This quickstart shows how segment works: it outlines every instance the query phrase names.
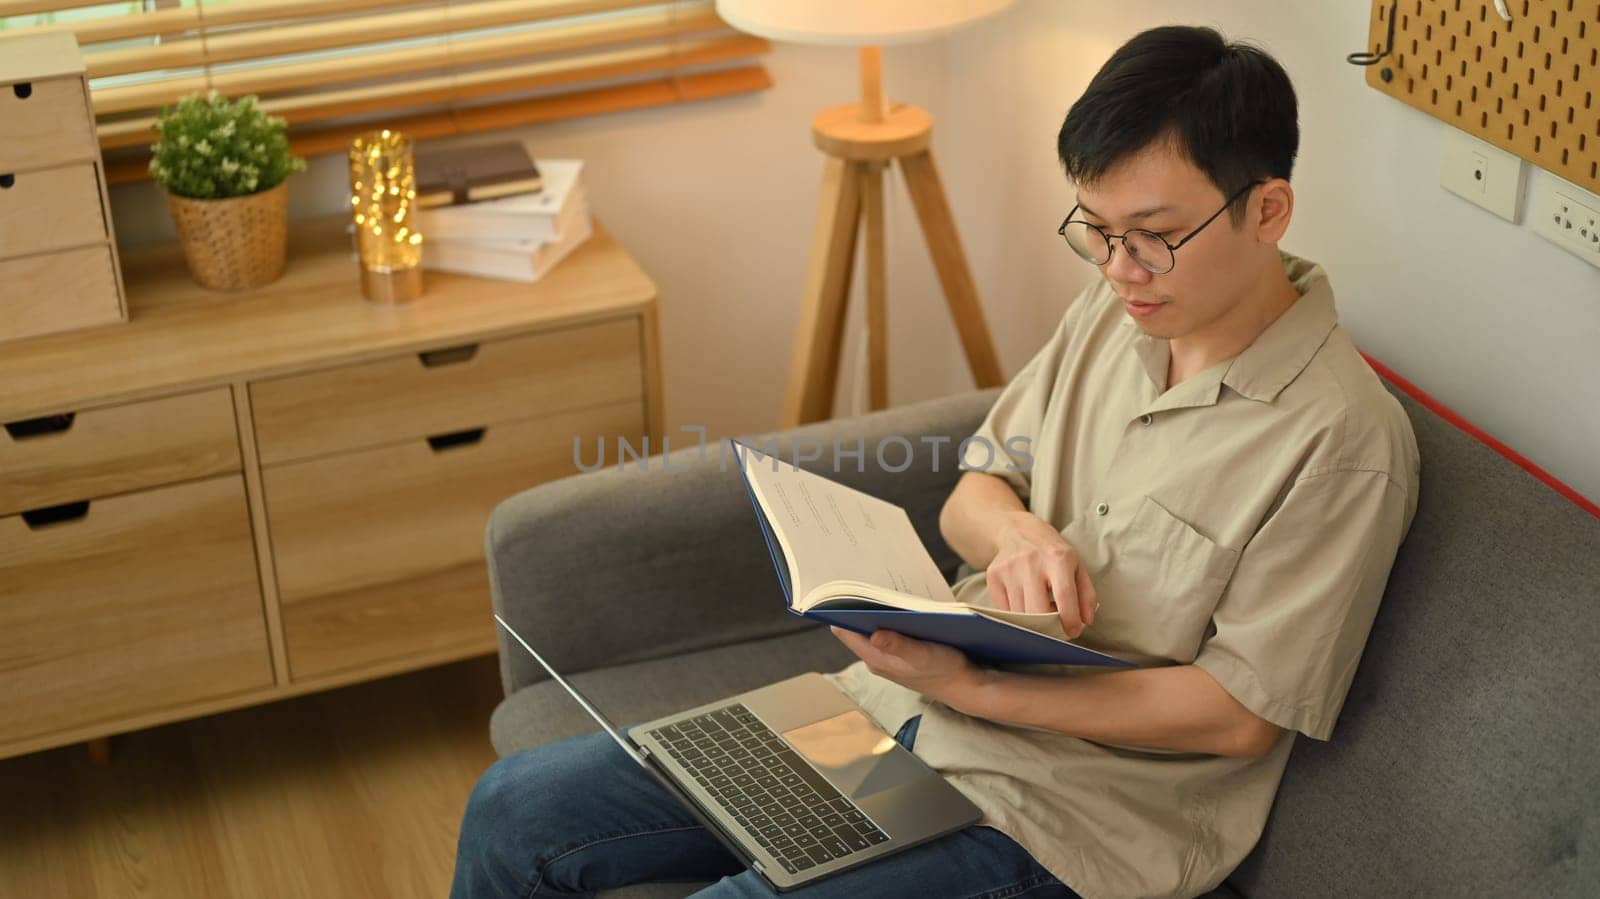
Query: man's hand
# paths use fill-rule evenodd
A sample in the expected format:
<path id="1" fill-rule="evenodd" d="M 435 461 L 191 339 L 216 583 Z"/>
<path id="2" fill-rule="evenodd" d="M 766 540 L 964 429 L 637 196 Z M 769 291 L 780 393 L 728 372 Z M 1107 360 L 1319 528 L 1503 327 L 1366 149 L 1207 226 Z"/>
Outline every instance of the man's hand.
<path id="1" fill-rule="evenodd" d="M 838 627 L 830 627 L 835 636 L 865 662 L 871 672 L 938 701 L 945 701 L 949 697 L 960 695 L 982 677 L 982 671 L 961 652 L 945 645 L 923 641 L 890 631 L 878 630 L 869 638 Z"/>
<path id="2" fill-rule="evenodd" d="M 1048 523 L 1030 512 L 1018 511 L 1008 516 L 997 538 L 998 551 L 986 570 L 986 580 L 991 601 L 997 609 L 1037 613 L 1058 612 L 1068 638 L 1078 638 L 1084 626 L 1092 625 L 1098 604 L 1095 589 L 1075 549 Z"/>

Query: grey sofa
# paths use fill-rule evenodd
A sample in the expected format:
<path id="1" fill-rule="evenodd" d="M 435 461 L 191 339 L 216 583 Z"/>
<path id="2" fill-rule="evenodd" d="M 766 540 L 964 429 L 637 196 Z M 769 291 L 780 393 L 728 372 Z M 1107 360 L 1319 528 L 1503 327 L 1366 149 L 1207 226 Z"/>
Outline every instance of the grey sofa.
<path id="1" fill-rule="evenodd" d="M 1600 897 L 1600 521 L 1391 384 L 1414 423 L 1423 462 L 1420 510 L 1396 562 L 1382 608 L 1332 742 L 1300 739 L 1260 844 L 1213 897 Z M 775 574 L 732 459 L 723 466 L 713 444 L 703 460 L 694 446 L 674 451 L 666 462 L 654 457 L 648 470 L 610 468 L 541 485 L 503 501 L 491 516 L 486 539 L 495 607 L 619 723 L 641 721 L 806 670 L 833 670 L 853 659 L 830 634 L 784 612 Z M 954 445 L 973 432 L 999 391 L 989 389 L 777 434 L 786 459 L 795 440 L 814 439 L 828 449 L 814 466 L 829 466 L 835 436 L 847 447 L 865 439 L 867 472 L 857 474 L 853 461 L 830 476 L 903 505 L 947 577 L 966 571 L 937 531 L 938 510 L 959 476 Z M 501 642 L 501 668 L 507 697 L 492 716 L 491 737 L 501 755 L 593 729 L 588 718 L 514 646 Z M 918 442 L 916 462 L 899 474 L 882 471 L 870 450 L 889 435 L 951 438 L 945 443 Z M 608 893 L 611 897 L 682 896 L 693 887 L 654 884 Z"/>

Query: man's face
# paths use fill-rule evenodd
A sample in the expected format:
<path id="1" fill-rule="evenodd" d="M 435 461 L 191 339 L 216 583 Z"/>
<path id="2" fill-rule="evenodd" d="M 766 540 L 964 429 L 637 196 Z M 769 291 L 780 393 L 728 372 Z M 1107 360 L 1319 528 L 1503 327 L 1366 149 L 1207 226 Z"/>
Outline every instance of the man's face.
<path id="1" fill-rule="evenodd" d="M 1224 212 L 1174 254 L 1175 264 L 1170 272 L 1155 275 L 1131 258 L 1120 241 L 1113 239 L 1111 260 L 1099 268 L 1124 303 L 1124 310 L 1146 334 L 1167 339 L 1187 337 L 1218 325 L 1237 305 L 1259 272 L 1262 248 L 1247 223 L 1236 229 L 1229 214 Z M 1174 245 L 1207 220 L 1226 200 L 1226 196 L 1191 162 L 1162 141 L 1112 167 L 1094 185 L 1079 187 L 1080 209 L 1076 216 L 1116 235 L 1137 227 L 1154 232 Z M 1155 304 L 1143 308 L 1133 304 Z"/>

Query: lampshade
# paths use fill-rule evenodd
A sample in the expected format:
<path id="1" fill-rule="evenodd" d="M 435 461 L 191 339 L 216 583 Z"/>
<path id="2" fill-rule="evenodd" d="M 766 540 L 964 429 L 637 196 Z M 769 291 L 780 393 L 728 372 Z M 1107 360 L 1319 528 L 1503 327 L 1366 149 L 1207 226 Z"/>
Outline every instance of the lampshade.
<path id="1" fill-rule="evenodd" d="M 717 13 L 729 24 L 742 31 L 775 40 L 795 43 L 864 46 L 912 43 L 931 39 L 999 12 L 1010 6 L 1013 0 L 716 0 Z"/>

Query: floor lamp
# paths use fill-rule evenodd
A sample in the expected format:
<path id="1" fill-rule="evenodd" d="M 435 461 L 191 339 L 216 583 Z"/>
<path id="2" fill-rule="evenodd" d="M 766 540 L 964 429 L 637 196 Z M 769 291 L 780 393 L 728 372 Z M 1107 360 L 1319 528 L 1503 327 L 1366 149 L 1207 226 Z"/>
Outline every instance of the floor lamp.
<path id="1" fill-rule="evenodd" d="M 974 380 L 980 388 L 1004 383 L 978 295 L 930 149 L 932 117 L 918 106 L 886 102 L 882 79 L 881 46 L 931 39 L 1005 9 L 1013 0 L 716 0 L 717 13 L 734 28 L 778 41 L 860 46 L 861 101 L 825 109 L 812 119 L 813 142 L 827 157 L 782 416 L 782 428 L 831 417 L 856 243 L 864 231 L 870 409 L 884 409 L 888 402 L 886 271 L 884 236 L 884 172 L 898 161 Z"/>

